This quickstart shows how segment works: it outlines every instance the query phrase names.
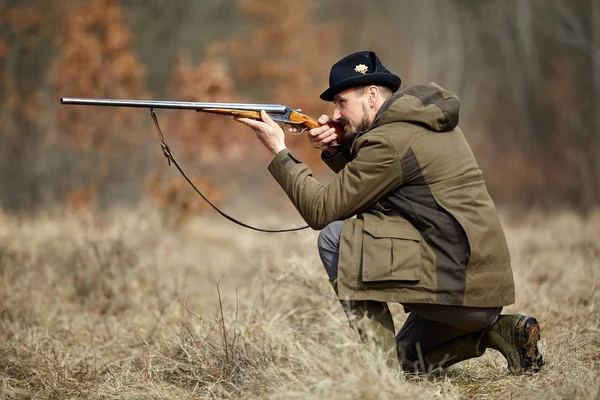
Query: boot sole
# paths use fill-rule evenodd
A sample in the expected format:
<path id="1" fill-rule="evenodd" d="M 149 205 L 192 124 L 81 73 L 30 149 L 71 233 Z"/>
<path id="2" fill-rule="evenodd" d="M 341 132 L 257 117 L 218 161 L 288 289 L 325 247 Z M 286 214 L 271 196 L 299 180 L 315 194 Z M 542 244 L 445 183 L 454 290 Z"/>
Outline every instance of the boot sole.
<path id="1" fill-rule="evenodd" d="M 535 318 L 531 317 L 522 316 L 516 324 L 515 337 L 519 352 L 521 368 L 522 372 L 538 372 L 542 369 L 543 363 L 543 359 L 538 348 L 538 342 L 540 338 L 540 329 L 539 324 Z"/>

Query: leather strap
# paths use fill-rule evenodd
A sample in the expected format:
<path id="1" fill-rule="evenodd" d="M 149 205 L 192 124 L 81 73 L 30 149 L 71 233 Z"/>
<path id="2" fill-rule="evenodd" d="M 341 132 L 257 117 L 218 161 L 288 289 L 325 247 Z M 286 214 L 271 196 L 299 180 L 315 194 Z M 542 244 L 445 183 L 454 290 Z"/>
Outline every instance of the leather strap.
<path id="1" fill-rule="evenodd" d="M 230 216 L 222 211 L 213 204 L 193 183 L 176 160 L 165 139 L 160 128 L 154 109 L 150 109 L 151 116 L 157 131 L 161 144 L 161 150 L 163 151 L 163 155 L 167 158 L 169 167 L 172 162 L 184 178 L 192 187 L 201 198 L 205 201 L 216 211 L 222 216 L 228 220 L 243 227 L 256 231 L 270 233 L 274 233 L 293 232 L 309 228 L 309 226 L 307 225 L 295 228 L 273 230 L 254 227 L 244 223 Z"/>

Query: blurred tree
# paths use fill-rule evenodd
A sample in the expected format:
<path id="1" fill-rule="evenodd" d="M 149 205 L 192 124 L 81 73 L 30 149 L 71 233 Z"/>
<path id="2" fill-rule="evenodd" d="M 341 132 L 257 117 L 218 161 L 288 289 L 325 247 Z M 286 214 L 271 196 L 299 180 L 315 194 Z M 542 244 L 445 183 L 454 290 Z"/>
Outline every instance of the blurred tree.
<path id="1" fill-rule="evenodd" d="M 234 165 L 242 166 L 242 161 L 251 163 L 256 159 L 248 149 L 255 141 L 249 143 L 252 138 L 239 124 L 229 117 L 186 111 L 168 113 L 161 124 L 168 130 L 168 140 L 177 159 L 185 164 L 185 168 L 195 186 L 214 203 L 219 203 L 226 197 L 228 182 L 223 179 L 228 172 L 235 170 Z M 180 54 L 170 84 L 170 89 L 179 101 L 234 102 L 238 100 L 234 88 L 234 82 L 223 64 L 218 59 L 207 59 L 196 65 L 192 64 L 186 56 Z M 162 169 L 151 174 L 147 182 L 151 197 L 161 209 L 165 224 L 171 227 L 176 227 L 188 217 L 202 212 L 209 208 L 188 185 L 181 177 Z"/>
<path id="2" fill-rule="evenodd" d="M 117 0 L 95 0 L 87 3 L 71 2 L 67 9 L 64 27 L 56 41 L 59 52 L 53 63 L 52 82 L 57 93 L 62 93 L 66 96 L 112 98 L 139 98 L 147 95 L 143 86 L 144 68 L 136 58 L 131 49 L 131 36 L 129 30 L 123 23 L 121 9 Z M 116 144 L 122 145 L 132 141 L 131 135 L 123 136 L 106 129 L 105 123 L 112 120 L 123 125 L 119 130 L 129 129 L 134 116 L 130 109 L 116 108 L 60 107 L 58 115 L 58 125 L 66 145 L 89 151 L 107 151 Z"/>
<path id="3" fill-rule="evenodd" d="M 208 48 L 203 61 L 193 66 L 189 52 L 180 54 L 176 62 L 174 75 L 170 82 L 170 90 L 177 99 L 188 101 L 230 102 L 235 101 L 281 103 L 292 105 L 301 104 L 310 108 L 316 104 L 322 85 L 317 86 L 315 77 L 326 79 L 330 63 L 315 64 L 311 53 L 298 50 L 320 46 L 322 50 L 333 52 L 336 43 L 335 28 L 312 24 L 311 19 L 313 10 L 311 2 L 282 1 L 275 5 L 271 1 L 259 0 L 241 0 L 238 5 L 244 16 L 249 17 L 254 23 L 242 36 L 231 31 L 226 39 L 212 43 Z M 223 192 L 215 182 L 227 171 L 245 172 L 247 176 L 258 171 L 264 171 L 261 153 L 260 145 L 247 128 L 226 117 L 203 114 L 187 113 L 167 118 L 165 123 L 174 138 L 182 145 L 182 154 L 190 170 L 203 172 L 194 174 L 194 182 L 218 199 L 223 197 Z M 152 194 L 167 211 L 165 215 L 176 215 L 175 208 L 187 215 L 199 212 L 205 207 L 182 180 L 165 180 L 165 174 L 160 173 L 149 181 Z M 311 155 L 314 161 L 318 160 L 319 152 L 307 147 L 308 142 L 304 136 L 292 146 Z M 179 223 L 182 219 L 180 215 L 170 219 Z M 242 100 L 244 92 L 252 100 Z M 321 166 L 321 162 L 314 162 L 317 167 Z M 258 147 L 258 151 L 249 150 Z"/>
<path id="4" fill-rule="evenodd" d="M 126 19 L 130 24 L 134 37 L 135 48 L 139 50 L 139 60 L 149 67 L 147 71 L 147 87 L 160 98 L 174 94 L 170 91 L 169 83 L 177 64 L 177 59 L 183 49 L 191 63 L 199 62 L 206 56 L 205 48 L 211 43 L 229 35 L 246 32 L 250 23 L 242 17 L 236 0 L 219 0 L 213 1 L 179 0 L 175 2 L 170 0 L 148 0 L 140 1 L 130 0 L 123 3 Z"/>
<path id="5" fill-rule="evenodd" d="M 211 56 L 224 58 L 232 67 L 234 76 L 240 84 L 241 92 L 253 94 L 253 98 L 270 103 L 281 103 L 293 107 L 302 108 L 303 112 L 316 117 L 331 110 L 318 97 L 326 85 L 330 67 L 338 58 L 337 50 L 339 46 L 339 29 L 336 23 L 319 23 L 314 21 L 315 3 L 311 0 L 300 2 L 293 0 L 282 0 L 276 3 L 266 0 L 239 0 L 239 6 L 244 16 L 251 19 L 254 23 L 250 31 L 242 36 L 234 36 L 228 40 L 217 42 L 210 46 L 207 53 Z M 304 136 L 296 138 L 288 136 L 287 140 L 296 151 L 316 169 L 323 168 L 320 159 L 320 153 L 309 146 L 308 141 Z"/>
<path id="6" fill-rule="evenodd" d="M 512 174 L 520 174 L 526 178 L 515 180 L 524 183 L 518 187 L 509 188 L 515 181 L 498 178 L 498 183 L 508 190 L 509 195 L 502 200 L 516 199 L 518 203 L 544 206 L 573 205 L 587 210 L 600 202 L 600 177 L 598 173 L 598 127 L 594 122 L 596 113 L 593 107 L 594 90 L 589 90 L 594 68 L 594 49 L 592 36 L 594 0 L 570 2 L 559 0 L 543 1 L 535 0 L 513 1 L 468 2 L 479 17 L 482 33 L 490 44 L 480 49 L 489 59 L 492 65 L 503 64 L 505 68 L 495 75 L 494 100 L 499 102 L 494 113 L 487 116 L 490 136 L 511 159 L 524 158 L 512 168 Z M 495 157 L 495 162 L 503 162 L 502 158 Z M 504 127 L 503 131 L 497 131 L 498 127 Z"/>
<path id="7" fill-rule="evenodd" d="M 36 172 L 45 168 L 38 156 L 44 149 L 45 133 L 44 126 L 53 124 L 50 115 L 44 111 L 44 105 L 49 102 L 46 68 L 55 53 L 49 43 L 57 29 L 63 9 L 60 3 L 52 5 L 47 2 L 4 0 L 0 2 L 0 180 L 0 204 L 9 209 L 29 209 L 43 202 L 45 198 L 43 187 L 44 178 Z"/>
<path id="8" fill-rule="evenodd" d="M 284 103 L 316 116 L 331 109 L 317 97 L 326 84 L 329 68 L 339 57 L 356 50 L 375 49 L 387 66 L 403 78 L 403 86 L 432 80 L 459 94 L 462 102 L 461 124 L 472 143 L 495 199 L 500 203 L 533 206 L 573 206 L 583 210 L 598 206 L 600 198 L 600 0 L 447 0 L 371 0 L 312 0 L 308 1 L 222 0 L 212 2 L 152 0 L 96 0 L 85 2 L 70 0 L 0 0 L 0 205 L 13 209 L 31 209 L 67 197 L 72 204 L 96 203 L 109 205 L 117 199 L 133 202 L 158 153 L 151 138 L 154 133 L 140 110 L 57 107 L 59 96 L 134 97 L 150 96 L 148 86 L 157 97 L 194 100 L 223 99 Z M 201 115 L 165 112 L 165 130 L 181 145 L 184 161 L 191 160 L 199 172 L 219 170 L 226 174 L 235 164 L 250 174 L 249 165 L 262 166 L 241 145 L 253 137 L 228 120 Z M 320 164 L 317 152 L 309 148 L 305 137 L 288 141 L 312 167 Z M 236 146 L 225 141 L 235 130 Z M 234 161 L 243 155 L 252 158 L 241 162 Z"/>
<path id="9" fill-rule="evenodd" d="M 132 51 L 130 31 L 124 22 L 119 0 L 95 0 L 90 2 L 68 2 L 63 27 L 55 41 L 59 51 L 52 68 L 51 80 L 55 92 L 63 96 L 111 98 L 143 98 L 148 96 L 144 87 L 144 69 Z M 148 138 L 141 135 L 141 109 L 64 106 L 57 109 L 57 127 L 60 145 L 66 147 L 74 157 L 68 174 L 69 184 L 66 189 L 66 199 L 72 202 L 69 192 L 74 190 L 76 202 L 80 205 L 82 196 L 90 200 L 94 206 L 96 198 L 88 194 L 82 195 L 82 187 L 89 187 L 89 191 L 100 195 L 101 204 L 117 200 L 108 189 L 118 187 L 117 183 L 127 177 L 132 181 L 142 178 L 135 172 L 139 167 L 141 145 Z M 121 199 L 127 198 L 122 192 Z M 137 157 L 130 156 L 137 153 Z"/>

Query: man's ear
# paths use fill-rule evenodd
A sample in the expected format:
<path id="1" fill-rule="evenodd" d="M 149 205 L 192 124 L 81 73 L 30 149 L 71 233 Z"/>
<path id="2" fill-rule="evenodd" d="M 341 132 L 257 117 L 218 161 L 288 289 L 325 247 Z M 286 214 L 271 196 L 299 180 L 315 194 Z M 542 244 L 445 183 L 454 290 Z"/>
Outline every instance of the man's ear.
<path id="1" fill-rule="evenodd" d="M 372 85 L 367 89 L 368 101 L 370 106 L 373 107 L 376 103 L 379 96 L 379 90 L 377 86 Z"/>

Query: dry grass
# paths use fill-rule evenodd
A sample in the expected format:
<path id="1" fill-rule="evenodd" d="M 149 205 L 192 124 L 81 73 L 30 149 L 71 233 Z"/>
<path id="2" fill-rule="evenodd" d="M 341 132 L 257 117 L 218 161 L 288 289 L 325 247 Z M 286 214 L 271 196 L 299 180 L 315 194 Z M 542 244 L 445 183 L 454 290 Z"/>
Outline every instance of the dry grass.
<path id="1" fill-rule="evenodd" d="M 517 303 L 506 310 L 536 315 L 542 325 L 542 347 L 548 367 L 534 377 L 508 377 L 502 357 L 490 350 L 482 357 L 452 367 L 445 376 L 432 380 L 413 380 L 385 368 L 381 359 L 356 343 L 322 269 L 315 248 L 316 232 L 273 235 L 251 232 L 215 218 L 195 219 L 176 231 L 163 231 L 157 213 L 142 208 L 106 216 L 90 215 L 40 216 L 33 220 L 22 220 L 0 213 L 0 399 L 38 399 L 100 398 L 104 399 L 265 398 L 383 399 L 421 398 L 600 398 L 600 213 L 584 219 L 568 213 L 546 215 L 531 214 L 507 226 L 517 285 Z M 259 224 L 274 226 L 289 225 L 289 220 L 256 218 Z M 399 327 L 405 317 L 400 307 L 392 307 Z"/>

